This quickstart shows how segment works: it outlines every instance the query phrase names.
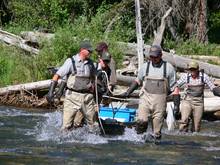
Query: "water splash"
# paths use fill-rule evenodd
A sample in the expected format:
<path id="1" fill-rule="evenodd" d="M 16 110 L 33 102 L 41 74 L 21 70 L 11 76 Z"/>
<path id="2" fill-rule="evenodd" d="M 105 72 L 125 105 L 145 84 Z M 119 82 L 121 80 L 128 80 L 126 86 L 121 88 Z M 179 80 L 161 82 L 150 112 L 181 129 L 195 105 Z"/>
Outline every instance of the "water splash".
<path id="1" fill-rule="evenodd" d="M 35 129 L 38 133 L 37 132 L 36 139 L 39 141 L 53 141 L 61 144 L 64 143 L 81 143 L 100 144 L 107 143 L 107 140 L 103 137 L 99 135 L 92 134 L 88 132 L 88 128 L 86 127 L 80 128 L 67 132 L 63 132 L 60 130 L 62 123 L 62 116 L 61 112 L 54 112 L 52 113 L 48 113 L 43 116 L 47 119 L 43 122 L 38 123 L 38 124 Z"/>
<path id="2" fill-rule="evenodd" d="M 172 131 L 167 130 L 169 129 L 162 129 L 162 133 L 166 134 L 166 135 L 181 136 L 195 136 L 210 137 L 219 137 L 220 135 L 220 133 L 218 132 L 212 131 L 204 132 L 200 131 L 202 132 L 192 132 L 194 133 L 190 132 L 180 132 L 178 131 L 180 130 L 176 129 Z"/>
<path id="3" fill-rule="evenodd" d="M 12 117 L 21 116 L 44 116 L 44 114 L 38 113 L 32 112 L 34 113 L 28 112 L 28 113 L 25 111 L 13 108 L 7 108 L 3 110 L 0 109 L 0 116 L 8 116 Z"/>
<path id="4" fill-rule="evenodd" d="M 55 112 L 51 113 L 48 113 L 44 115 L 45 119 L 45 121 L 41 122 L 38 123 L 35 129 L 36 137 L 37 141 L 53 141 L 59 143 L 80 143 L 99 144 L 108 143 L 108 141 L 121 141 L 140 142 L 144 142 L 143 137 L 142 135 L 137 135 L 135 130 L 130 128 L 125 128 L 125 131 L 123 135 L 119 136 L 108 136 L 102 137 L 104 136 L 89 133 L 88 128 L 86 127 L 79 128 L 68 132 L 64 132 L 60 131 L 60 130 L 62 123 L 62 113 L 60 112 Z M 34 134 L 31 132 L 27 133 L 30 134 Z"/>

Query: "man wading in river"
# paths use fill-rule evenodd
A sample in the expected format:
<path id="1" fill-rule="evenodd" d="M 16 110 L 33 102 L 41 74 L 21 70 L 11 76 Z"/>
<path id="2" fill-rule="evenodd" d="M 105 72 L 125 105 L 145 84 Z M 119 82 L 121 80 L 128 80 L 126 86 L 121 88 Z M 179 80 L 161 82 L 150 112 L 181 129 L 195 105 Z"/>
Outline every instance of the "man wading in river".
<path id="1" fill-rule="evenodd" d="M 204 90 L 205 84 L 207 85 L 214 94 L 216 96 L 220 96 L 220 88 L 215 86 L 211 80 L 210 80 L 209 76 L 202 71 L 199 71 L 199 65 L 197 62 L 193 61 L 188 64 L 188 73 L 184 73 L 177 82 L 177 88 L 183 86 L 181 85 L 185 85 L 185 94 L 181 104 L 180 113 L 181 111 L 181 119 L 179 127 L 179 130 L 182 131 L 187 132 L 188 130 L 189 120 L 191 116 L 192 120 L 192 127 L 191 131 L 194 132 L 198 132 L 200 131 L 202 115 L 204 110 Z"/>
<path id="2" fill-rule="evenodd" d="M 68 130 L 73 127 L 74 118 L 77 112 L 80 111 L 84 114 L 85 120 L 89 127 L 89 131 L 93 132 L 97 128 L 97 124 L 95 121 L 95 108 L 96 108 L 93 94 L 94 92 L 94 84 L 96 71 L 93 62 L 90 58 L 91 52 L 92 54 L 93 49 L 89 41 L 83 41 L 80 45 L 80 49 L 79 53 L 70 58 L 68 58 L 65 62 L 59 69 L 53 77 L 47 97 L 48 102 L 53 101 L 55 87 L 56 89 L 58 79 L 61 77 L 68 76 L 67 85 L 67 89 L 64 102 L 63 117 L 63 121 L 62 130 Z"/>
<path id="3" fill-rule="evenodd" d="M 162 60 L 162 51 L 161 47 L 157 45 L 153 45 L 150 49 L 149 55 L 150 57 L 150 61 L 145 63 L 141 68 L 138 73 L 138 77 L 132 84 L 128 90 L 121 96 L 128 97 L 138 86 L 143 85 L 140 94 L 140 98 L 139 105 L 137 113 L 137 121 L 136 130 L 138 134 L 144 133 L 148 126 L 148 122 L 150 117 L 152 118 L 153 132 L 153 136 L 156 140 L 161 138 L 161 131 L 163 123 L 166 107 L 166 98 L 171 88 L 175 83 L 176 77 L 176 73 L 174 67 L 169 63 Z"/>
<path id="4" fill-rule="evenodd" d="M 109 91 L 113 91 L 117 81 L 116 76 L 116 68 L 114 59 L 112 57 L 109 52 L 107 43 L 103 42 L 99 42 L 97 45 L 96 49 L 95 49 L 98 55 L 98 58 L 99 62 L 95 65 L 97 65 L 96 70 L 97 68 L 97 85 L 98 103 L 99 105 L 102 101 L 102 104 L 106 105 L 109 103 L 108 99 L 103 99 L 102 96 L 105 95 L 111 95 L 111 92 Z M 78 111 L 74 120 L 74 125 L 75 127 L 79 127 L 83 125 L 83 115 L 79 110 L 79 113 Z M 109 84 L 107 84 L 107 79 L 109 80 Z M 105 71 L 106 73 L 106 75 L 102 72 Z"/>

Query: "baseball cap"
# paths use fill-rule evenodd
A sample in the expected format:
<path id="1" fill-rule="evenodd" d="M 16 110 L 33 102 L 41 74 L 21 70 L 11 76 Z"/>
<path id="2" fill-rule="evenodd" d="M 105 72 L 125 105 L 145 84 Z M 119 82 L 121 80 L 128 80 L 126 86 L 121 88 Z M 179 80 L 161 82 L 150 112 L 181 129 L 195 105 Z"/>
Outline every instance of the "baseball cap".
<path id="1" fill-rule="evenodd" d="M 161 46 L 157 45 L 152 45 L 149 52 L 149 56 L 157 57 L 161 55 L 162 55 L 162 50 Z"/>
<path id="2" fill-rule="evenodd" d="M 199 69 L 199 66 L 198 62 L 194 61 L 191 61 L 188 65 L 188 69 Z"/>
<path id="3" fill-rule="evenodd" d="M 80 43 L 80 48 L 86 49 L 91 52 L 93 51 L 93 49 L 91 43 L 87 40 L 85 40 Z"/>

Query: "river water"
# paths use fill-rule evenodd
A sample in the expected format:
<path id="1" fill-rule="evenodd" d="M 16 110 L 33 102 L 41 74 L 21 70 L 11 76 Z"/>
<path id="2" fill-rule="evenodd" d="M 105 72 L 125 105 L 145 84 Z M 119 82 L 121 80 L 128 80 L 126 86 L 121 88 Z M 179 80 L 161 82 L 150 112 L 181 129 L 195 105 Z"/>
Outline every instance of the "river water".
<path id="1" fill-rule="evenodd" d="M 105 137 L 88 133 L 86 128 L 81 128 L 67 133 L 63 133 L 59 131 L 62 121 L 62 113 L 58 111 L 52 112 L 45 112 L 44 110 L 36 112 L 10 107 L 0 106 L 0 164 L 6 165 L 9 164 L 19 165 L 24 164 L 48 164 L 101 165 L 135 165 L 148 164 L 152 165 L 173 164 L 183 165 L 202 164 L 206 165 L 209 164 L 220 165 L 220 121 L 209 122 L 204 120 L 202 123 L 202 131 L 199 133 L 180 133 L 177 131 L 169 132 L 165 124 L 163 131 L 163 136 L 160 144 L 155 144 L 152 142 L 144 142 L 142 136 L 136 134 L 133 129 L 126 129 L 124 135 L 116 136 L 109 136 Z"/>

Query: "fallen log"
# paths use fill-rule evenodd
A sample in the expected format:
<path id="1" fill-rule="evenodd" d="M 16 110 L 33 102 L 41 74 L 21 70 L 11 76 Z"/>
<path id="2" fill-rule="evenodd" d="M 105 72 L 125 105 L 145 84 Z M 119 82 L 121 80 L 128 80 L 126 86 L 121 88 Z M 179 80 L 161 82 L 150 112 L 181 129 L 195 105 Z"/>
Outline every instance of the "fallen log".
<path id="1" fill-rule="evenodd" d="M 0 40 L 10 45 L 12 45 L 20 48 L 26 51 L 34 54 L 38 54 L 39 52 L 39 50 L 30 46 L 26 44 L 26 40 L 22 39 L 21 37 L 5 31 L 1 30 L 0 31 Z"/>
<path id="2" fill-rule="evenodd" d="M 51 81 L 52 80 L 44 80 L 42 81 L 34 82 L 22 84 L 9 86 L 7 87 L 0 88 L 0 95 L 4 95 L 14 93 L 16 92 L 26 90 L 24 91 L 39 90 L 49 88 Z M 60 81 L 59 82 L 60 84 Z"/>
<path id="3" fill-rule="evenodd" d="M 208 112 L 213 112 L 220 111 L 220 97 L 212 97 L 208 98 L 205 98 L 204 101 L 204 106 L 205 108 L 204 107 L 205 110 L 203 111 Z"/>
<path id="4" fill-rule="evenodd" d="M 162 56 L 164 60 L 169 62 L 174 66 L 177 68 L 178 68 L 182 69 L 180 70 L 187 69 L 187 65 L 192 59 L 166 52 L 163 51 L 163 56 Z M 220 78 L 220 66 L 215 65 L 203 62 L 196 60 L 199 64 L 201 70 L 202 68 L 206 74 L 211 75 L 217 78 Z M 136 56 L 137 54 L 137 49 L 136 51 L 137 44 L 135 43 L 128 43 L 118 42 L 118 45 L 121 50 L 126 54 L 132 56 Z M 149 45 L 145 45 L 145 57 L 149 58 L 148 54 L 150 47 Z"/>
<path id="5" fill-rule="evenodd" d="M 220 57 L 219 56 L 215 56 L 203 55 L 184 55 L 184 57 L 189 58 L 196 59 L 194 60 L 199 60 L 205 62 L 211 62 L 215 64 L 220 65 Z"/>

